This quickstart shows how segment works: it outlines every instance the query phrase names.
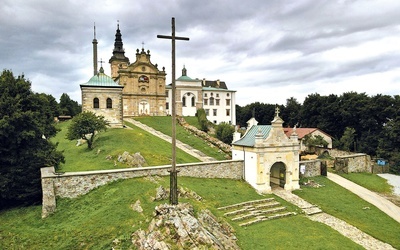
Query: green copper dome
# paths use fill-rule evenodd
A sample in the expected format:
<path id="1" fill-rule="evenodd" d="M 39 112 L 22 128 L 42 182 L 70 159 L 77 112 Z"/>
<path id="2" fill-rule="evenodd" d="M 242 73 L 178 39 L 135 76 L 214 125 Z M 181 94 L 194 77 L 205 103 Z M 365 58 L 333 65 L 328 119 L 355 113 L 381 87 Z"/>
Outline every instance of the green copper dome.
<path id="1" fill-rule="evenodd" d="M 87 83 L 81 84 L 81 86 L 90 86 L 109 87 L 124 87 L 117 83 L 110 77 L 105 74 L 104 75 L 104 70 L 101 66 L 99 73 L 93 76 Z"/>

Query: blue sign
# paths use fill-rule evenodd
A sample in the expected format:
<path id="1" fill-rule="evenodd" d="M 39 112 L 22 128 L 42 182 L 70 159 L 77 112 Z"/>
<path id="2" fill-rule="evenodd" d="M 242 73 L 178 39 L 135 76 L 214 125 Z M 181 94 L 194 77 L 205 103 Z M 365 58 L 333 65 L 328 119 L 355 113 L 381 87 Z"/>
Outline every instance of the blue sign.
<path id="1" fill-rule="evenodd" d="M 377 163 L 379 166 L 383 166 L 386 165 L 386 161 L 381 159 L 379 159 L 378 161 L 377 159 Z"/>

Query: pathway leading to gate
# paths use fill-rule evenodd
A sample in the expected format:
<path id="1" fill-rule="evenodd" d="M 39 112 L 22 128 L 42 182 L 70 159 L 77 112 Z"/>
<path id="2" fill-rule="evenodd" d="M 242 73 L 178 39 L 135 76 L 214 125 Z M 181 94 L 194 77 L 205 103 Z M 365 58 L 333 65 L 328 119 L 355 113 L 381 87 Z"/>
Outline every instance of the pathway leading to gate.
<path id="1" fill-rule="evenodd" d="M 191 155 L 204 162 L 215 161 L 217 161 L 215 159 L 206 155 L 200 151 L 178 140 L 176 140 L 176 147 Z M 140 122 L 130 118 L 125 118 L 124 120 L 131 123 L 136 126 L 154 135 L 167 142 L 172 143 L 172 139 L 170 136 L 166 135 L 159 131 L 155 130 L 155 129 L 144 124 Z"/>
<path id="2" fill-rule="evenodd" d="M 355 227 L 344 221 L 335 217 L 325 213 L 317 207 L 309 203 L 300 197 L 294 194 L 289 191 L 284 190 L 280 188 L 273 189 L 273 193 L 283 199 L 297 206 L 302 209 L 309 219 L 315 221 L 325 224 L 337 231 L 344 236 L 350 239 L 356 243 L 369 250 L 386 250 L 395 249 L 389 244 L 376 239 Z"/>
<path id="3" fill-rule="evenodd" d="M 388 200 L 373 192 L 361 186 L 342 177 L 336 174 L 328 172 L 327 176 L 330 180 L 347 189 L 360 197 L 368 202 L 372 204 L 395 220 L 400 223 L 400 208 Z"/>

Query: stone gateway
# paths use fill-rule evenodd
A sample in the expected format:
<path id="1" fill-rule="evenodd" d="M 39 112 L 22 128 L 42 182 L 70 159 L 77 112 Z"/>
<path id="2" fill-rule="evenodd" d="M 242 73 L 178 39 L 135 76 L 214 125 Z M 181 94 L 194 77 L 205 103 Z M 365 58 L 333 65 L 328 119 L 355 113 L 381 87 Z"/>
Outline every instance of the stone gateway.
<path id="1" fill-rule="evenodd" d="M 248 121 L 248 128 L 244 136 L 240 139 L 240 134 L 236 132 L 234 138 L 232 145 L 232 160 L 244 160 L 244 179 L 256 189 L 259 193 L 270 193 L 272 185 L 278 185 L 282 187 L 286 190 L 292 190 L 299 189 L 299 144 L 298 137 L 294 129 L 289 138 L 286 135 L 282 126 L 283 121 L 279 116 L 279 110 L 277 107 L 276 113 L 271 125 L 256 125 L 259 123 L 253 118 Z"/>

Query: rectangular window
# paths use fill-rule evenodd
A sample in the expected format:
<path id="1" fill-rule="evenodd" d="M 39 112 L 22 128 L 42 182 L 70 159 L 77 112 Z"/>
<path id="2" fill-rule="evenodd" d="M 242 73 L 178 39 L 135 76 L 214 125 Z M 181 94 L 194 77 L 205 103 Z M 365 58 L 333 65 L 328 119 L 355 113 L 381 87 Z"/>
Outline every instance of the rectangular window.
<path id="1" fill-rule="evenodd" d="M 166 102 L 166 110 L 169 110 L 169 104 L 170 103 Z"/>
<path id="2" fill-rule="evenodd" d="M 219 97 L 219 94 L 217 92 L 216 97 Z"/>
<path id="3" fill-rule="evenodd" d="M 208 99 L 204 99 L 204 105 L 208 105 Z"/>
<path id="4" fill-rule="evenodd" d="M 169 95 L 169 91 L 168 90 L 166 91 L 165 92 L 167 98 Z"/>
<path id="5" fill-rule="evenodd" d="M 226 109 L 226 116 L 230 116 L 230 109 Z"/>
<path id="6" fill-rule="evenodd" d="M 217 109 L 213 109 L 213 116 L 217 116 Z"/>
<path id="7" fill-rule="evenodd" d="M 205 109 L 206 116 L 209 116 L 209 109 Z"/>
<path id="8" fill-rule="evenodd" d="M 230 106 L 230 99 L 226 99 L 226 106 Z"/>
<path id="9" fill-rule="evenodd" d="M 220 99 L 216 99 L 216 105 L 219 106 L 220 104 Z"/>

